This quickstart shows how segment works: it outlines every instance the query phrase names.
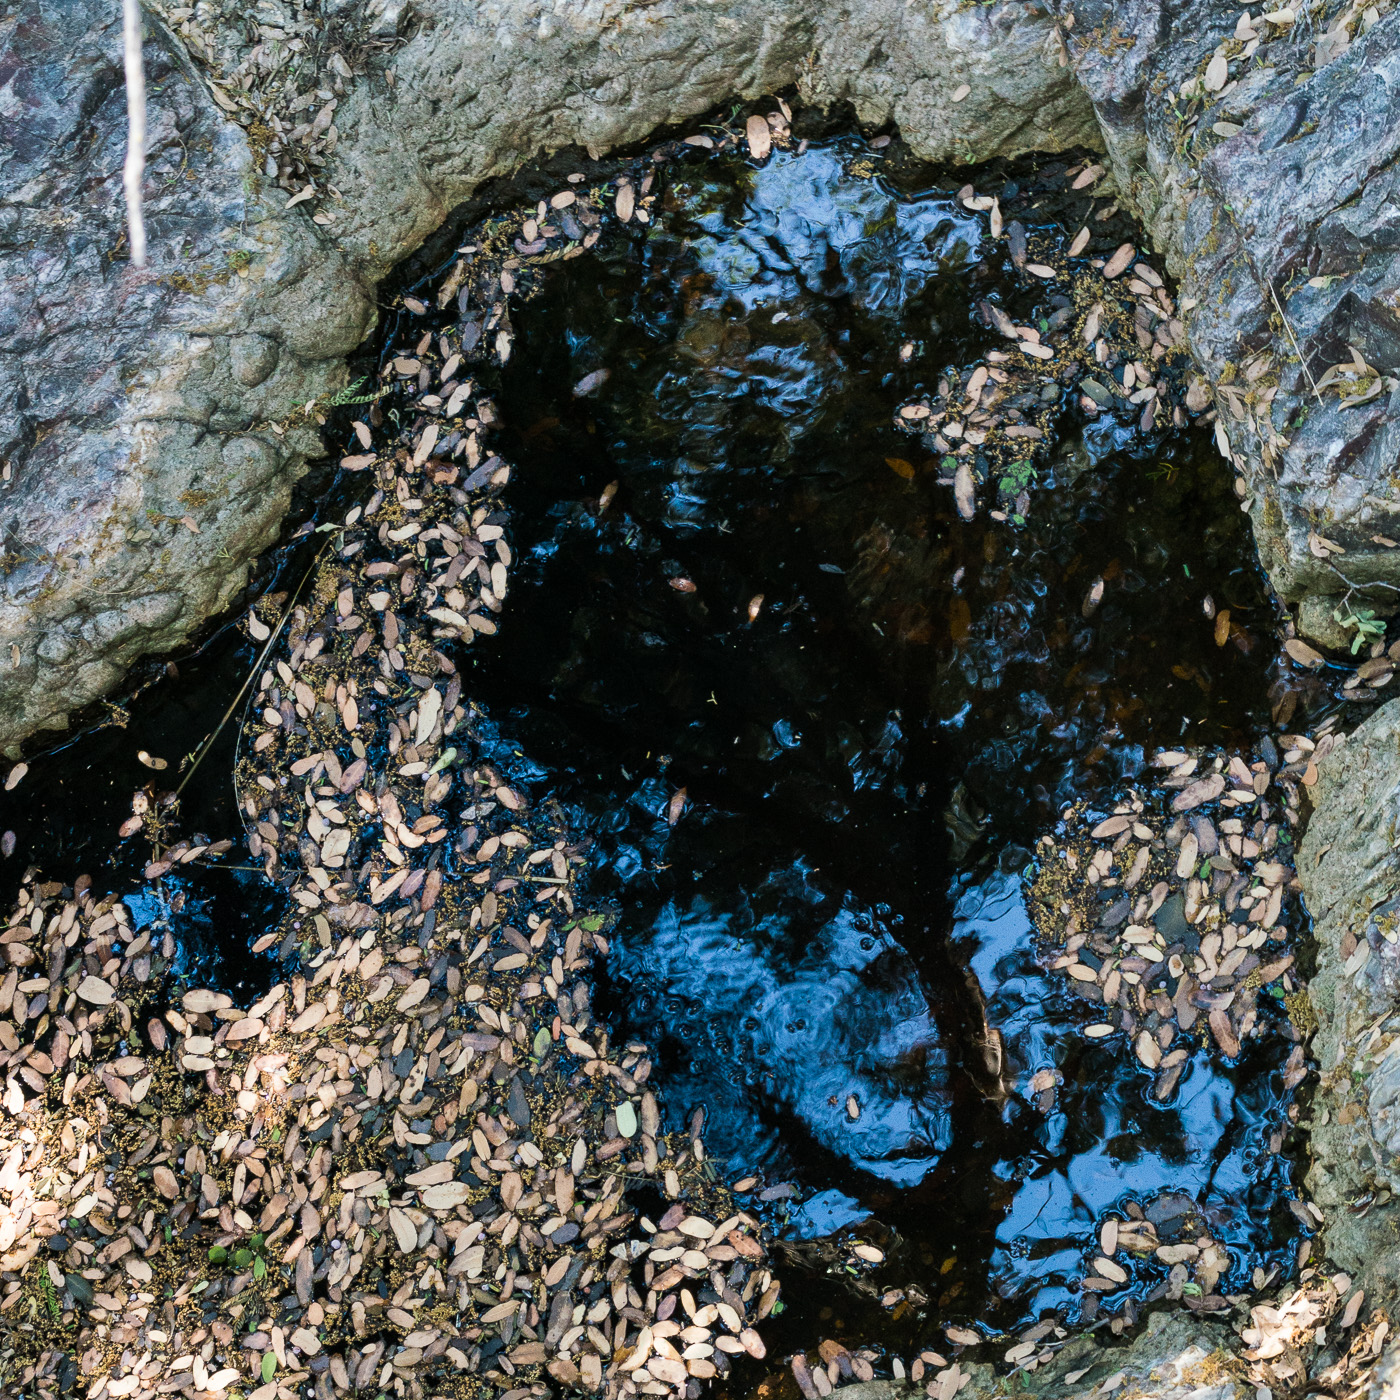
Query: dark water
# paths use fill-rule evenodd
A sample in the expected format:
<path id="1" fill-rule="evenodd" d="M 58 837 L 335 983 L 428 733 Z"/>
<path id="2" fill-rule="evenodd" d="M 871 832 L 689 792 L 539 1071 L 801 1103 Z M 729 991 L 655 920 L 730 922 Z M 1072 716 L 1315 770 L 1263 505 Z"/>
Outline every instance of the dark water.
<path id="1" fill-rule="evenodd" d="M 1041 472 L 1026 526 L 959 518 L 934 462 L 889 423 L 896 404 L 990 344 L 969 308 L 990 292 L 1022 315 L 1029 297 L 951 191 L 965 179 L 897 164 L 850 171 L 865 145 L 852 137 L 777 156 L 761 172 L 734 158 L 671 171 L 657 223 L 548 271 L 541 294 L 515 312 L 516 349 L 499 385 L 517 553 L 505 626 L 465 667 L 480 740 L 540 795 L 555 793 L 597 845 L 590 892 L 619 910 L 601 1001 L 619 1030 L 655 1044 L 669 1110 L 677 1120 L 703 1105 L 712 1156 L 798 1183 L 807 1197 L 788 1222 L 793 1235 L 819 1236 L 873 1214 L 891 1255 L 877 1286 L 927 1297 L 927 1318 L 1013 1325 L 1054 1307 L 1075 1316 L 1084 1257 L 1104 1212 L 1172 1190 L 1189 1196 L 1233 1254 L 1223 1293 L 1292 1253 L 1289 1166 L 1267 1143 L 1284 1118 L 1281 1039 L 1262 1036 L 1233 1069 L 1198 1054 L 1167 1105 L 1148 1100 L 1149 1079 L 1116 1048 L 1083 1039 L 1080 1007 L 1037 967 L 1020 885 L 1032 843 L 1072 800 L 1111 797 L 1160 745 L 1250 745 L 1268 731 L 1275 620 L 1226 471 L 1204 434 L 1152 438 L 1066 419 L 1066 446 Z M 0 809 L 20 848 L 0 870 L 8 887 L 39 850 L 47 872 L 135 890 L 148 847 L 112 847 L 135 786 L 173 787 L 180 759 L 208 733 L 251 665 L 252 649 L 228 631 L 133 705 L 130 728 L 104 730 L 43 761 Z M 245 950 L 277 908 L 238 846 L 223 863 L 165 882 L 184 908 L 142 893 L 137 919 L 164 918 L 178 935 L 183 968 L 235 989 L 265 983 L 271 967 Z M 915 1308 L 898 1327 L 824 1278 L 805 1286 L 794 1271 L 789 1345 L 810 1346 L 825 1304 L 862 1340 L 929 1339 Z M 231 726 L 182 798 L 182 830 L 235 837 Z M 1030 171 L 1002 201 L 1028 223 L 1054 218 Z M 1048 1115 L 1034 1107 L 1029 1077 L 1051 1067 L 1064 1078 Z M 1214 645 L 1207 597 L 1240 624 L 1224 649 Z M 1010 1062 L 994 1075 L 981 1048 L 988 1026 L 1002 1033 Z M 170 759 L 172 773 L 153 775 L 134 759 L 141 746 Z M 572 386 L 599 368 L 610 377 L 584 398 Z M 287 552 L 276 585 L 295 586 L 295 553 Z M 1098 577 L 1104 600 L 1086 619 L 1082 603 Z"/>
<path id="2" fill-rule="evenodd" d="M 988 343 L 968 314 L 973 298 L 1011 280 L 978 223 L 941 187 L 846 173 L 864 143 L 838 141 L 754 170 L 739 160 L 676 175 L 654 232 L 558 269 L 515 320 L 520 340 L 500 387 L 518 523 L 510 625 L 469 672 L 484 735 L 566 802 L 598 842 L 592 889 L 621 909 L 605 992 L 618 1026 L 657 1045 L 672 1112 L 705 1106 L 711 1152 L 817 1192 L 793 1223 L 814 1234 L 873 1212 L 903 1238 L 881 1284 L 922 1289 L 936 1313 L 1007 1323 L 1079 1301 L 1068 1288 L 1105 1210 L 1171 1190 L 1191 1196 L 1237 1253 L 1229 1292 L 1290 1239 L 1287 1165 L 1265 1145 L 1281 1116 L 1281 1041 L 1258 1041 L 1233 1071 L 1198 1057 L 1168 1106 L 1148 1103 L 1146 1077 L 1117 1050 L 1082 1040 L 1082 1013 L 1036 965 L 1019 883 L 1031 843 L 1072 799 L 1114 792 L 1158 745 L 1249 744 L 1267 729 L 1273 617 L 1227 474 L 1204 435 L 1142 440 L 1105 424 L 1078 437 L 1040 481 L 1026 528 L 960 520 L 932 462 L 889 425 L 894 405 Z M 1012 1053 L 999 1096 L 976 1045 L 983 1006 Z M 1053 1066 L 1066 1081 L 1048 1117 L 1030 1106 L 1029 1075 Z M 1221 650 L 1202 606 L 1209 595 L 1245 628 Z M 1081 607 L 1095 577 L 1105 579 L 1104 603 L 1085 621 Z M 601 389 L 576 399 L 572 386 L 597 369 L 611 371 Z M 686 806 L 672 827 L 667 808 L 682 787 Z"/>

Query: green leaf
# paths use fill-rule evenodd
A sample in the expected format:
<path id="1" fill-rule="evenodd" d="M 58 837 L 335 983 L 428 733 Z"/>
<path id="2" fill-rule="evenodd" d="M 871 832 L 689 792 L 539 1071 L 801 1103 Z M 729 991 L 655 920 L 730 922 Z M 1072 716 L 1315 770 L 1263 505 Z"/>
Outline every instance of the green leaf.
<path id="1" fill-rule="evenodd" d="M 270 1351 L 263 1354 L 261 1365 L 261 1375 L 264 1383 L 271 1383 L 276 1371 L 276 1356 Z"/>
<path id="2" fill-rule="evenodd" d="M 235 1265 L 240 1268 L 246 1268 L 253 1262 L 254 1256 L 251 1251 L 245 1248 L 239 1248 L 233 1256 Z"/>
<path id="3" fill-rule="evenodd" d="M 551 1045 L 551 1037 L 550 1030 L 546 1027 L 541 1026 L 535 1034 L 533 1042 L 533 1055 L 538 1060 L 542 1060 Z"/>
<path id="4" fill-rule="evenodd" d="M 249 1247 L 255 1251 L 261 1251 L 265 1243 L 265 1235 L 260 1232 L 252 1235 L 249 1241 Z"/>
<path id="5" fill-rule="evenodd" d="M 595 932 L 602 928 L 606 920 L 606 915 L 601 913 L 598 913 L 587 916 L 581 920 L 581 924 L 584 929 L 590 933 Z"/>
<path id="6" fill-rule="evenodd" d="M 267 1269 L 266 1261 L 260 1256 L 254 1258 L 253 1267 L 253 1271 L 255 1279 L 260 1280 L 265 1277 Z"/>
<path id="7" fill-rule="evenodd" d="M 212 1246 L 208 1252 L 208 1257 L 211 1263 L 222 1263 L 226 1261 L 228 1257 L 228 1252 L 226 1248 L 222 1246 Z"/>

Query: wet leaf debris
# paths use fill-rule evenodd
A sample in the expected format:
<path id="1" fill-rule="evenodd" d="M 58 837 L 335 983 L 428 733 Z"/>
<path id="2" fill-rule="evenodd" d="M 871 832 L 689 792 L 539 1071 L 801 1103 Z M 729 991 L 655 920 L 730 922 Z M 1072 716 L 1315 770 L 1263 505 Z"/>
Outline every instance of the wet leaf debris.
<path id="1" fill-rule="evenodd" d="M 1252 763 L 1237 755 L 1163 751 L 1153 761 L 1158 781 L 1146 791 L 1131 791 L 1105 815 L 1081 805 L 1067 810 L 1057 833 L 1040 838 L 1037 868 L 1029 888 L 1029 906 L 1050 967 L 1063 973 L 1068 988 L 1088 1004 L 1084 1034 L 1097 1039 L 1119 1037 L 1153 1078 L 1153 1096 L 1161 1102 L 1171 1098 L 1195 1042 L 1233 1060 L 1258 1024 L 1260 995 L 1288 996 L 1297 991 L 1293 936 L 1301 921 L 1298 880 L 1292 865 L 1292 831 L 1299 817 L 1299 789 L 1315 776 L 1312 739 L 1283 735 L 1281 755 L 1270 740 Z M 1302 1048 L 1294 1047 L 1301 1075 Z"/>
<path id="2" fill-rule="evenodd" d="M 1063 975 L 1066 990 L 1085 1003 L 1082 1031 L 1087 1038 L 1117 1045 L 1143 1070 L 1150 1100 L 1167 1107 L 1199 1052 L 1236 1062 L 1248 1041 L 1267 1032 L 1284 1047 L 1280 1087 L 1288 1094 L 1307 1076 L 1304 1043 L 1311 1027 L 1296 966 L 1297 943 L 1305 927 L 1292 853 L 1302 791 L 1316 780 L 1317 743 L 1303 735 L 1261 741 L 1255 756 L 1184 750 L 1158 752 L 1152 763 L 1153 783 L 1127 792 L 1107 809 L 1081 804 L 1066 810 L 1055 834 L 1042 836 L 1026 894 L 1046 967 Z M 1136 1320 L 1139 1304 L 1166 1299 L 1198 1312 L 1227 1312 L 1240 1298 L 1220 1288 L 1231 1267 L 1230 1251 L 1190 1197 L 1169 1192 L 1101 1219 L 1095 1248 L 1086 1252 L 1081 1320 L 1091 1322 L 1109 1307 L 1115 1332 Z M 1050 1111 L 1056 1091 L 1053 1071 L 1037 1074 L 1042 1110 Z M 1312 1206 L 1289 1201 L 1304 1233 L 1321 1223 Z M 1269 1138 L 1269 1151 L 1282 1151 L 1286 1124 Z M 1250 1284 L 1258 1292 L 1272 1280 L 1257 1268 Z M 1299 1242 L 1299 1265 L 1306 1264 L 1311 1241 Z"/>
<path id="3" fill-rule="evenodd" d="M 1025 517 L 1038 463 L 1055 443 L 1064 416 L 1074 409 L 1091 421 L 1107 415 L 1144 433 L 1169 424 L 1182 427 L 1208 407 L 1207 391 L 1190 373 L 1179 309 L 1159 270 L 1130 242 L 1102 255 L 1092 250 L 1089 225 L 1067 238 L 1057 230 L 1029 228 L 1017 218 L 1005 222 L 998 197 L 978 194 L 970 184 L 957 193 L 963 208 L 987 214 L 990 239 L 1005 246 L 1014 277 L 1035 300 L 1029 315 L 1016 319 L 997 301 L 985 298 L 976 304 L 980 324 L 1001 337 L 1001 346 L 968 368 L 949 366 L 939 374 L 934 392 L 904 402 L 895 413 L 895 426 L 921 436 L 924 446 L 940 459 L 961 516 L 972 519 L 981 487 L 994 487 L 996 518 Z M 1076 167 L 1068 173 L 1079 181 L 1094 172 Z"/>
<path id="4" fill-rule="evenodd" d="M 511 470 L 489 447 L 494 411 L 469 366 L 510 355 L 508 297 L 528 262 L 579 250 L 603 218 L 644 218 L 649 197 L 646 174 L 492 221 L 457 259 L 437 295 L 461 313 L 452 335 L 425 335 L 385 361 L 384 384 L 342 466 L 366 474 L 367 497 L 330 530 L 304 597 L 281 613 L 268 602 L 247 617 L 248 635 L 266 645 L 241 732 L 236 784 L 251 855 L 287 895 L 286 915 L 253 946 L 278 948 L 289 975 L 246 1009 L 221 992 L 172 985 L 173 938 L 135 932 L 126 906 L 82 877 L 71 886 L 30 873 L 0 936 L 0 1047 L 4 1079 L 0 1133 L 0 1377 L 18 1393 L 55 1397 L 89 1375 L 88 1399 L 237 1393 L 258 1400 L 367 1391 L 394 1396 L 542 1396 L 560 1387 L 605 1395 L 687 1395 L 764 1346 L 755 1328 L 780 1297 L 758 1223 L 707 1162 L 697 1116 L 686 1132 L 666 1132 L 644 1044 L 614 1044 L 592 1013 L 587 975 L 594 954 L 607 951 L 606 916 L 578 906 L 574 887 L 585 856 L 550 805 L 536 803 L 476 753 L 456 658 L 496 632 L 512 566 L 502 494 Z M 141 792 L 122 834 L 165 832 L 172 815 Z M 168 842 L 148 878 L 210 842 Z"/>

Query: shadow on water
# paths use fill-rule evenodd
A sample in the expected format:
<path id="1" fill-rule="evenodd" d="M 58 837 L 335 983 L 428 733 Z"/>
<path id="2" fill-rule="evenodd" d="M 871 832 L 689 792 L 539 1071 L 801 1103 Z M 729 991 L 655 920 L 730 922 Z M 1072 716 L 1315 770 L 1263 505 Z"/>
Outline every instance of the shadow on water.
<path id="1" fill-rule="evenodd" d="M 1026 525 L 959 519 L 937 463 L 890 425 L 894 406 L 991 344 L 970 307 L 989 294 L 1023 316 L 1031 299 L 946 176 L 844 136 L 754 167 L 736 157 L 670 169 L 655 223 L 548 270 L 540 294 L 515 310 L 516 349 L 499 383 L 517 560 L 505 627 L 464 665 L 477 735 L 539 797 L 554 794 L 596 844 L 590 892 L 619 910 L 600 1002 L 619 1032 L 657 1047 L 661 1088 L 676 1120 L 704 1108 L 709 1151 L 729 1167 L 799 1183 L 788 1231 L 817 1238 L 875 1214 L 890 1257 L 878 1284 L 906 1295 L 895 1317 L 819 1275 L 784 1274 L 793 1304 L 769 1337 L 771 1351 L 810 1346 L 822 1307 L 837 1309 L 848 1340 L 927 1339 L 921 1315 L 1012 1325 L 1053 1307 L 1072 1315 L 1096 1219 L 1131 1199 L 1191 1201 L 1233 1253 L 1224 1293 L 1289 1255 L 1288 1163 L 1269 1144 L 1286 1118 L 1279 1044 L 1265 1034 L 1233 1068 L 1197 1055 L 1170 1103 L 1149 1101 L 1147 1077 L 1113 1049 L 1083 1039 L 1081 1009 L 1038 965 L 1020 886 L 1034 840 L 1072 800 L 1108 800 L 1162 744 L 1249 746 L 1268 730 L 1274 618 L 1227 472 L 1203 435 L 1140 436 L 1067 418 L 1067 442 L 1041 471 Z M 201 742 L 253 663 L 253 648 L 230 627 L 131 705 L 131 723 L 74 741 L 0 802 L 0 827 L 18 835 L 5 883 L 32 859 L 63 879 L 81 869 L 132 899 L 137 928 L 164 921 L 190 974 L 243 993 L 266 985 L 275 968 L 246 949 L 276 921 L 280 898 L 233 848 L 220 869 L 190 869 L 153 894 L 141 878 L 147 847 L 113 842 L 137 787 L 174 787 L 181 758 Z M 238 837 L 231 784 L 236 717 L 185 792 L 181 830 Z M 1083 217 L 1058 204 L 1063 163 L 979 183 L 1031 225 Z M 274 558 L 275 588 L 295 587 L 306 545 Z M 1237 623 L 1220 648 L 1203 607 L 1209 597 Z M 144 745 L 172 764 L 154 775 L 134 758 Z M 1061 1080 L 1049 1098 L 1029 1085 L 1045 1069 Z"/>
<path id="2" fill-rule="evenodd" d="M 709 1147 L 732 1167 L 792 1176 L 816 1196 L 792 1217 L 794 1231 L 819 1234 L 874 1213 L 897 1233 L 881 1284 L 927 1295 L 934 1312 L 1008 1324 L 1052 1306 L 1076 1311 L 1084 1252 L 1105 1209 L 1172 1191 L 1192 1198 L 1231 1244 L 1240 1287 L 1256 1264 L 1281 1261 L 1291 1234 L 1286 1164 L 1267 1145 L 1283 1114 L 1279 1045 L 1264 1039 L 1232 1070 L 1197 1057 L 1169 1105 L 1149 1104 L 1140 1070 L 1080 1035 L 1081 1013 L 1037 965 L 1019 883 L 1030 845 L 1072 799 L 1110 796 L 1163 744 L 1249 745 L 1265 731 L 1274 618 L 1226 472 L 1202 435 L 1140 438 L 1106 423 L 1083 427 L 1042 474 L 1026 527 L 959 519 L 937 468 L 891 427 L 892 406 L 989 343 L 969 313 L 973 299 L 1012 282 L 997 249 L 933 173 L 905 167 L 896 179 L 851 171 L 865 144 L 848 138 L 751 168 L 739 159 L 675 173 L 652 231 L 556 269 L 516 318 L 517 347 L 500 385 L 519 554 L 509 627 L 470 666 L 481 734 L 524 776 L 557 795 L 598 842 L 592 890 L 620 908 L 604 1003 L 620 1032 L 652 1042 L 676 1117 L 705 1107 Z M 1048 1114 L 1031 1104 L 1030 1075 L 1051 1066 L 1064 1078 Z M 1208 596 L 1244 625 L 1221 649 L 1204 608 Z M 1086 619 L 1084 597 L 1101 577 L 1104 601 Z M 989 1027 L 1010 1050 L 998 1076 Z"/>

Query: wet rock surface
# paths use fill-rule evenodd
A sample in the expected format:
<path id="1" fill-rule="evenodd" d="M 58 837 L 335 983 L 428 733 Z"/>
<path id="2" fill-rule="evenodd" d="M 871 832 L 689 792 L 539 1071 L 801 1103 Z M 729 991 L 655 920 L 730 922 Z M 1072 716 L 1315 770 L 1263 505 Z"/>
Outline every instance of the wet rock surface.
<path id="1" fill-rule="evenodd" d="M 1308 1184 L 1331 1221 L 1328 1244 L 1342 1264 L 1371 1276 L 1379 1292 L 1396 1289 L 1394 1235 L 1400 1168 L 1396 1127 L 1400 1090 L 1394 1066 L 1397 1023 L 1396 897 L 1400 892 L 1400 867 L 1394 854 L 1400 806 L 1400 707 L 1393 702 L 1381 708 L 1319 763 L 1316 805 L 1300 854 L 1299 867 L 1318 942 L 1318 968 L 1308 987 L 1319 1024 L 1313 1047 L 1322 1074 L 1312 1124 L 1315 1159 Z"/>
<path id="2" fill-rule="evenodd" d="M 146 205 L 152 260 L 143 272 L 128 264 L 120 176 L 127 135 L 119 18 L 108 5 L 74 2 L 13 6 L 4 21 L 5 161 L 0 177 L 0 348 L 0 746 L 64 722 L 71 711 L 110 691 L 142 653 L 167 650 L 230 602 L 254 557 L 275 538 L 306 456 L 321 451 L 315 420 L 293 410 L 344 382 L 343 358 L 371 325 L 371 307 L 341 257 L 260 187 L 244 132 L 215 107 L 182 46 L 155 29 L 146 46 L 150 107 Z"/>
<path id="3" fill-rule="evenodd" d="M 1079 76 L 1094 103 L 1121 195 L 1141 216 L 1193 307 L 1185 318 L 1190 349 L 1214 390 L 1223 447 L 1239 469 L 1260 555 L 1277 592 L 1289 604 L 1309 600 L 1303 630 L 1330 646 L 1345 640 L 1331 614 L 1353 589 L 1389 613 L 1400 581 L 1397 551 L 1394 426 L 1400 335 L 1394 300 L 1400 281 L 1391 218 L 1400 19 L 1388 7 L 1298 6 L 1241 19 L 1241 11 L 1207 4 L 1165 4 L 1074 3 L 1058 7 Z"/>

